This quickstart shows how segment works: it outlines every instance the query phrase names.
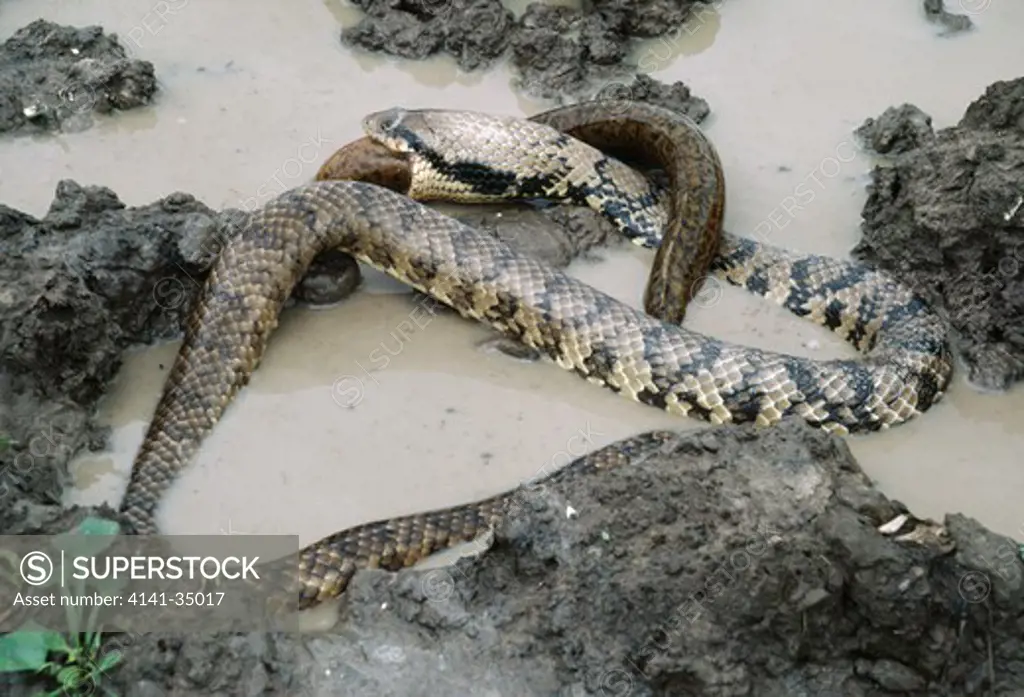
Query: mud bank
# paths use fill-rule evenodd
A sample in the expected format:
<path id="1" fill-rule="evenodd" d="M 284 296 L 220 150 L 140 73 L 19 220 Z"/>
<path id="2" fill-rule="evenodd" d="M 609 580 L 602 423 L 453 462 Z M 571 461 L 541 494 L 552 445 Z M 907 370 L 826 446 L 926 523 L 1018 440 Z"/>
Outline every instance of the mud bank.
<path id="1" fill-rule="evenodd" d="M 930 301 L 945 310 L 956 333 L 957 349 L 967 365 L 970 380 L 985 388 L 1003 389 L 1024 376 L 1024 78 L 994 83 L 968 107 L 958 125 L 933 133 L 930 117 L 912 104 L 890 109 L 875 119 L 870 119 L 857 131 L 869 147 L 891 159 L 874 170 L 863 214 L 863 238 L 853 252 L 856 257 L 897 274 L 915 285 Z"/>
<path id="2" fill-rule="evenodd" d="M 507 55 L 513 69 L 517 89 L 530 96 L 558 101 L 591 94 L 599 82 L 629 83 L 638 72 L 650 71 L 651 66 L 635 65 L 628 59 L 636 39 L 669 36 L 669 42 L 678 39 L 687 20 L 698 22 L 716 3 L 612 0 L 591 3 L 587 11 L 566 6 L 530 3 L 518 18 L 497 0 L 418 0 L 391 2 L 384 0 L 356 0 L 365 15 L 357 24 L 342 31 L 341 42 L 346 45 L 408 59 L 421 59 L 437 54 L 450 54 L 464 71 L 488 69 Z"/>
<path id="3" fill-rule="evenodd" d="M 308 640 L 319 670 L 303 689 L 322 689 L 339 677 L 351 694 L 636 695 L 833 695 L 974 694 L 985 680 L 988 647 L 1003 643 L 1008 653 L 997 658 L 997 686 L 1021 685 L 1022 676 L 1009 672 L 1019 644 L 1012 627 L 1021 610 L 1021 570 L 1013 544 L 956 515 L 947 519 L 948 532 L 914 521 L 887 540 L 874 529 L 904 512 L 874 489 L 841 441 L 793 421 L 769 432 L 740 427 L 674 437 L 641 465 L 524 492 L 517 515 L 497 530 L 494 545 L 480 561 L 462 561 L 451 569 L 364 574 L 352 590 L 340 635 Z M 1006 639 L 997 639 L 989 627 L 1004 627 Z"/>
<path id="4" fill-rule="evenodd" d="M 695 2 L 688 0 L 597 0 L 580 8 L 563 4 L 528 3 L 518 17 L 498 0 L 353 0 L 365 15 L 353 26 L 341 30 L 341 41 L 344 45 L 405 59 L 420 60 L 439 54 L 451 56 L 463 71 L 486 70 L 507 57 L 513 70 L 515 87 L 528 96 L 559 101 L 591 96 L 601 84 L 615 83 L 617 87 L 658 67 L 662 60 L 650 55 L 635 61 L 633 52 L 640 40 L 662 38 L 666 47 L 677 43 L 686 34 L 693 34 L 712 16 L 723 1 Z M 948 8 L 942 0 L 922 0 L 921 15 L 939 28 L 942 35 L 958 34 L 974 27 L 969 13 L 984 10 L 984 3 L 961 3 Z"/>
<path id="5" fill-rule="evenodd" d="M 0 455 L 0 472 L 5 484 L 47 503 L 58 503 L 66 480 L 66 464 L 78 451 L 101 448 L 107 433 L 91 424 L 94 407 L 119 369 L 124 350 L 180 336 L 183 321 L 220 249 L 238 232 L 246 214 L 238 209 L 215 212 L 189 194 L 177 192 L 146 206 L 127 208 L 110 188 L 60 181 L 48 213 L 40 220 L 0 204 L 0 284 L 6 289 L 0 299 L 0 380 L 6 397 L 0 403 L 0 432 L 12 441 Z M 358 276 L 352 273 L 355 262 L 348 256 L 329 251 L 319 258 L 293 294 L 293 301 L 323 304 L 350 293 Z M 25 519 L 18 505 L 0 511 L 0 529 L 16 532 Z"/>
<path id="6" fill-rule="evenodd" d="M 947 516 L 943 527 L 909 517 L 883 534 L 876 530 L 907 512 L 874 489 L 842 441 L 793 420 L 769 431 L 737 426 L 668 438 L 641 465 L 525 489 L 515 515 L 497 529 L 491 549 L 478 560 L 465 559 L 448 568 L 358 574 L 341 611 L 340 624 L 331 633 L 301 637 L 270 635 L 188 637 L 119 635 L 108 640 L 107 651 L 122 651 L 125 661 L 110 685 L 128 695 L 371 694 L 393 696 L 457 695 L 759 695 L 784 697 L 1005 694 L 1024 685 L 1019 663 L 1022 571 L 1014 543 L 961 516 Z"/>
<path id="7" fill-rule="evenodd" d="M 108 114 L 116 110 L 128 110 L 150 103 L 157 88 L 153 65 L 147 61 L 131 59 L 116 38 L 105 34 L 100 26 L 78 27 L 63 26 L 39 19 L 17 31 L 0 46 L 0 132 L 26 134 L 53 131 L 78 131 L 88 129 L 93 123 L 92 113 Z"/>

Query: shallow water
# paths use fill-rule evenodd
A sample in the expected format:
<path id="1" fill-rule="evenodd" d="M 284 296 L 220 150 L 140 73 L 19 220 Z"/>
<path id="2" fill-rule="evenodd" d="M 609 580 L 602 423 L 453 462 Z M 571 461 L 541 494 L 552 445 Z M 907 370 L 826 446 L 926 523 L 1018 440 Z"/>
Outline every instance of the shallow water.
<path id="1" fill-rule="evenodd" d="M 296 533 L 304 544 L 359 522 L 469 501 L 510 488 L 541 469 L 630 434 L 654 427 L 706 428 L 633 403 L 548 364 L 525 364 L 475 347 L 490 331 L 458 318 L 427 315 L 401 286 L 368 270 L 367 291 L 335 308 L 287 310 L 260 370 L 167 498 L 158 522 L 168 533 Z M 104 119 L 92 130 L 67 135 L 0 140 L 0 172 L 20 174 L 0 180 L 0 201 L 36 215 L 44 214 L 60 178 L 110 186 L 129 205 L 141 205 L 178 190 L 193 194 L 212 207 L 251 207 L 310 179 L 329 153 L 360 134 L 359 119 L 368 112 L 397 105 L 464 108 L 525 115 L 544 108 L 510 91 L 507 71 L 461 76 L 448 59 L 411 64 L 352 54 L 338 42 L 340 24 L 358 16 L 342 2 L 268 0 L 247 7 L 223 0 L 163 4 L 116 1 L 6 0 L 0 22 L 3 36 L 41 16 L 60 23 L 101 25 L 122 37 L 139 57 L 153 61 L 163 89 L 153 107 Z M 919 4 L 872 0 L 839 8 L 806 0 L 767 3 L 733 0 L 699 18 L 675 38 L 655 40 L 637 50 L 639 63 L 660 80 L 683 80 L 713 108 L 705 129 L 720 151 L 728 183 L 727 229 L 740 234 L 766 233 L 774 244 L 844 257 L 856 240 L 870 161 L 858 151 L 850 131 L 889 106 L 911 101 L 932 115 L 936 128 L 952 125 L 991 81 L 1015 77 L 1024 59 L 1018 31 L 1024 24 L 1024 4 L 996 3 L 975 15 L 975 31 L 949 38 L 924 20 Z M 960 511 L 1003 533 L 1023 537 L 1024 512 L 1014 500 L 1024 486 L 1024 431 L 1011 425 L 1024 415 L 1024 389 L 1001 395 L 982 394 L 965 383 L 961 369 L 944 402 L 916 421 L 883 434 L 848 439 L 856 457 L 887 493 L 926 517 Z M 102 413 L 114 429 L 110 452 L 81 457 L 73 466 L 78 485 L 68 501 L 117 503 L 177 343 L 139 351 L 128 358 Z M 718 298 L 689 312 L 687 326 L 735 341 L 824 359 L 853 353 L 825 331 L 729 287 Z M 651 253 L 626 247 L 607 251 L 601 264 L 575 263 L 570 272 L 637 307 Z"/>

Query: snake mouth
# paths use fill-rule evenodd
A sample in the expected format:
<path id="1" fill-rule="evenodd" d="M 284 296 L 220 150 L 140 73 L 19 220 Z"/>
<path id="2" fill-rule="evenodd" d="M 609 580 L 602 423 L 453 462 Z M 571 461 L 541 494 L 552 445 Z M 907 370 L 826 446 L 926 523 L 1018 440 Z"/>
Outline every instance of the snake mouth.
<path id="1" fill-rule="evenodd" d="M 364 131 L 369 138 L 395 152 L 408 153 L 415 152 L 409 139 L 407 129 L 403 127 L 403 123 L 409 114 L 409 110 L 401 107 L 393 107 L 393 108 L 372 113 L 363 118 L 361 125 Z"/>

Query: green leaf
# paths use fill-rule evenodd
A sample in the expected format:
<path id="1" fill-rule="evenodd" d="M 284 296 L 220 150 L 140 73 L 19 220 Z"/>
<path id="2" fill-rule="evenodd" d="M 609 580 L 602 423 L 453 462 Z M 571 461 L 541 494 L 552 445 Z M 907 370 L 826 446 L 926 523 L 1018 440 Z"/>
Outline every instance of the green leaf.
<path id="1" fill-rule="evenodd" d="M 57 681 L 68 694 L 71 694 L 71 690 L 83 687 L 87 687 L 92 680 L 88 672 L 76 666 L 69 666 L 61 669 L 56 676 Z"/>
<path id="2" fill-rule="evenodd" d="M 50 675 L 55 676 L 59 670 L 61 666 L 56 663 L 52 661 L 47 661 L 41 666 L 39 668 L 36 672 L 40 673 L 44 673 Z"/>
<path id="3" fill-rule="evenodd" d="M 52 652 L 65 653 L 69 652 L 71 648 L 67 642 L 63 634 L 56 632 L 45 632 L 43 633 L 46 637 L 46 642 L 48 650 Z"/>
<path id="4" fill-rule="evenodd" d="M 46 663 L 51 638 L 47 636 L 48 632 L 27 632 L 19 631 L 0 637 L 0 673 L 27 671 L 35 671 Z"/>
<path id="5" fill-rule="evenodd" d="M 57 631 L 47 629 L 34 620 L 27 620 L 17 631 L 18 634 L 25 633 L 41 634 L 49 652 L 67 652 L 70 648 L 63 634 Z"/>
<path id="6" fill-rule="evenodd" d="M 123 657 L 120 651 L 114 650 L 102 655 L 97 665 L 98 672 L 103 673 L 110 670 L 120 663 Z"/>
<path id="7" fill-rule="evenodd" d="M 63 549 L 69 557 L 80 556 L 90 557 L 96 556 L 111 545 L 120 532 L 119 523 L 98 517 L 87 517 L 72 530 L 55 536 L 52 542 L 53 549 Z"/>
<path id="8" fill-rule="evenodd" d="M 120 532 L 120 527 L 118 523 L 104 518 L 94 517 L 87 517 L 75 528 L 75 532 L 82 535 L 103 536 L 117 536 Z"/>

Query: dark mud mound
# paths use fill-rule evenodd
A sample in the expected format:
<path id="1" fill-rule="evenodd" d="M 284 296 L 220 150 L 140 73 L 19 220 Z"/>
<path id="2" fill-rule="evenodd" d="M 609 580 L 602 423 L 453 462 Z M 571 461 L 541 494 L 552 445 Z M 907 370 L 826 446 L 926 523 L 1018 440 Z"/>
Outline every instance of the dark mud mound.
<path id="1" fill-rule="evenodd" d="M 497 0 L 355 0 L 366 15 L 357 25 L 342 30 L 341 39 L 345 45 L 407 59 L 420 60 L 440 53 L 453 56 L 462 70 L 488 69 L 508 53 L 515 75 L 515 87 L 528 96 L 558 101 L 590 95 L 609 84 L 628 83 L 639 72 L 628 56 L 637 39 L 671 36 L 673 42 L 680 38 L 684 22 L 707 10 L 703 5 L 685 0 L 600 0 L 582 9 L 532 2 L 518 19 Z M 649 65 L 638 66 L 645 73 L 653 68 Z"/>
<path id="2" fill-rule="evenodd" d="M 153 64 L 147 61 L 131 59 L 115 37 L 107 35 L 97 26 L 79 28 L 38 20 L 17 31 L 0 46 L 0 132 L 10 131 L 24 133 L 63 130 L 67 131 L 82 130 L 92 125 L 92 113 L 107 113 L 135 108 L 150 103 L 157 88 Z"/>
<path id="3" fill-rule="evenodd" d="M 66 461 L 85 445 L 100 445 L 101 435 L 85 427 L 87 416 L 120 366 L 120 356 L 127 347 L 179 335 L 182 319 L 198 288 L 198 280 L 213 258 L 199 260 L 195 249 L 215 232 L 214 212 L 187 194 L 174 194 L 147 206 L 128 208 L 106 187 L 83 187 L 72 181 L 61 181 L 48 213 L 40 220 L 0 205 L 0 304 L 0 373 L 6 398 L 0 401 L 0 432 L 14 441 L 0 453 L 0 474 L 4 484 L 25 492 L 51 494 L 62 491 Z M 14 510 L 0 512 L 0 530 L 9 530 L 18 518 Z"/>
<path id="4" fill-rule="evenodd" d="M 593 0 L 580 8 L 531 1 L 518 18 L 498 0 L 353 0 L 365 14 L 356 25 L 341 30 L 341 42 L 345 45 L 414 61 L 441 54 L 452 56 L 463 71 L 488 69 L 508 54 L 518 90 L 532 97 L 560 101 L 590 96 L 606 84 L 620 82 L 662 67 L 676 54 L 684 33 L 694 33 L 723 3 L 685 0 Z M 986 0 L 963 0 L 948 10 L 943 0 L 922 0 L 922 16 L 939 27 L 943 35 L 956 34 L 973 28 L 970 16 L 986 9 Z M 661 38 L 660 43 L 635 62 L 630 55 L 639 40 Z"/>
<path id="5" fill-rule="evenodd" d="M 644 74 L 635 74 L 632 80 L 606 85 L 596 95 L 596 99 L 624 99 L 632 101 L 649 103 L 671 109 L 687 116 L 696 123 L 701 124 L 710 114 L 710 108 L 706 100 L 693 94 L 689 88 L 681 81 L 670 84 L 656 80 Z"/>
<path id="6" fill-rule="evenodd" d="M 954 515 L 947 520 L 948 531 L 913 521 L 887 538 L 875 530 L 903 512 L 874 489 L 841 441 L 792 420 L 773 430 L 732 427 L 681 436 L 643 464 L 532 491 L 524 496 L 519 515 L 496 531 L 495 546 L 479 561 L 463 561 L 455 569 L 363 575 L 353 589 L 341 638 L 312 640 L 314 654 L 325 655 L 324 643 L 345 646 L 341 659 L 320 667 L 348 678 L 350 694 L 708 695 L 809 695 L 980 694 L 996 632 L 1006 632 L 1008 652 L 994 659 L 998 685 L 1022 684 L 1014 667 L 1019 644 L 1012 626 L 1022 610 L 1021 567 L 1012 542 L 985 533 L 973 522 Z M 1006 560 L 999 567 L 983 566 L 984 556 Z"/>
<path id="7" fill-rule="evenodd" d="M 515 87 L 523 93 L 534 97 L 557 100 L 563 96 L 585 94 L 596 80 L 617 82 L 626 79 L 630 71 L 624 65 L 628 47 L 624 35 L 611 27 L 597 13 L 587 13 L 568 7 L 531 3 L 517 23 L 512 40 L 511 62 L 515 70 Z"/>
<path id="8" fill-rule="evenodd" d="M 988 5 L 984 0 L 980 2 L 974 1 L 960 2 L 959 7 L 968 11 L 968 14 L 964 14 L 948 11 L 945 6 L 944 0 L 923 0 L 923 11 L 928 20 L 944 28 L 944 34 L 953 34 L 965 31 L 973 27 L 973 23 L 969 15 L 982 11 Z"/>
<path id="9" fill-rule="evenodd" d="M 642 463 L 562 483 L 540 483 L 523 491 L 516 514 L 496 530 L 493 547 L 483 555 L 442 569 L 358 573 L 342 609 L 341 624 L 329 635 L 298 637 L 263 635 L 198 637 L 122 636 L 110 640 L 126 656 L 114 684 L 129 694 L 264 694 L 422 696 L 434 695 L 863 697 L 1002 694 L 1024 684 L 1019 626 L 1024 605 L 1021 565 L 1013 542 L 987 532 L 972 520 L 950 515 L 942 527 L 915 519 L 874 489 L 841 440 L 794 420 L 775 428 L 729 427 L 676 436 Z"/>
<path id="10" fill-rule="evenodd" d="M 515 17 L 497 0 L 353 0 L 367 14 L 357 25 L 344 29 L 341 35 L 342 43 L 407 59 L 423 59 L 435 54 L 443 53 L 454 57 L 461 69 L 469 71 L 491 67 L 507 49 Z"/>
<path id="11" fill-rule="evenodd" d="M 870 147 L 893 158 L 874 170 L 864 211 L 863 239 L 854 250 L 855 256 L 899 275 L 947 312 L 971 381 L 986 388 L 1001 389 L 1024 377 L 1024 78 L 991 84 L 983 96 L 971 104 L 958 125 L 934 133 L 930 118 L 912 104 L 890 109 L 877 118 L 869 120 L 857 131 Z"/>

